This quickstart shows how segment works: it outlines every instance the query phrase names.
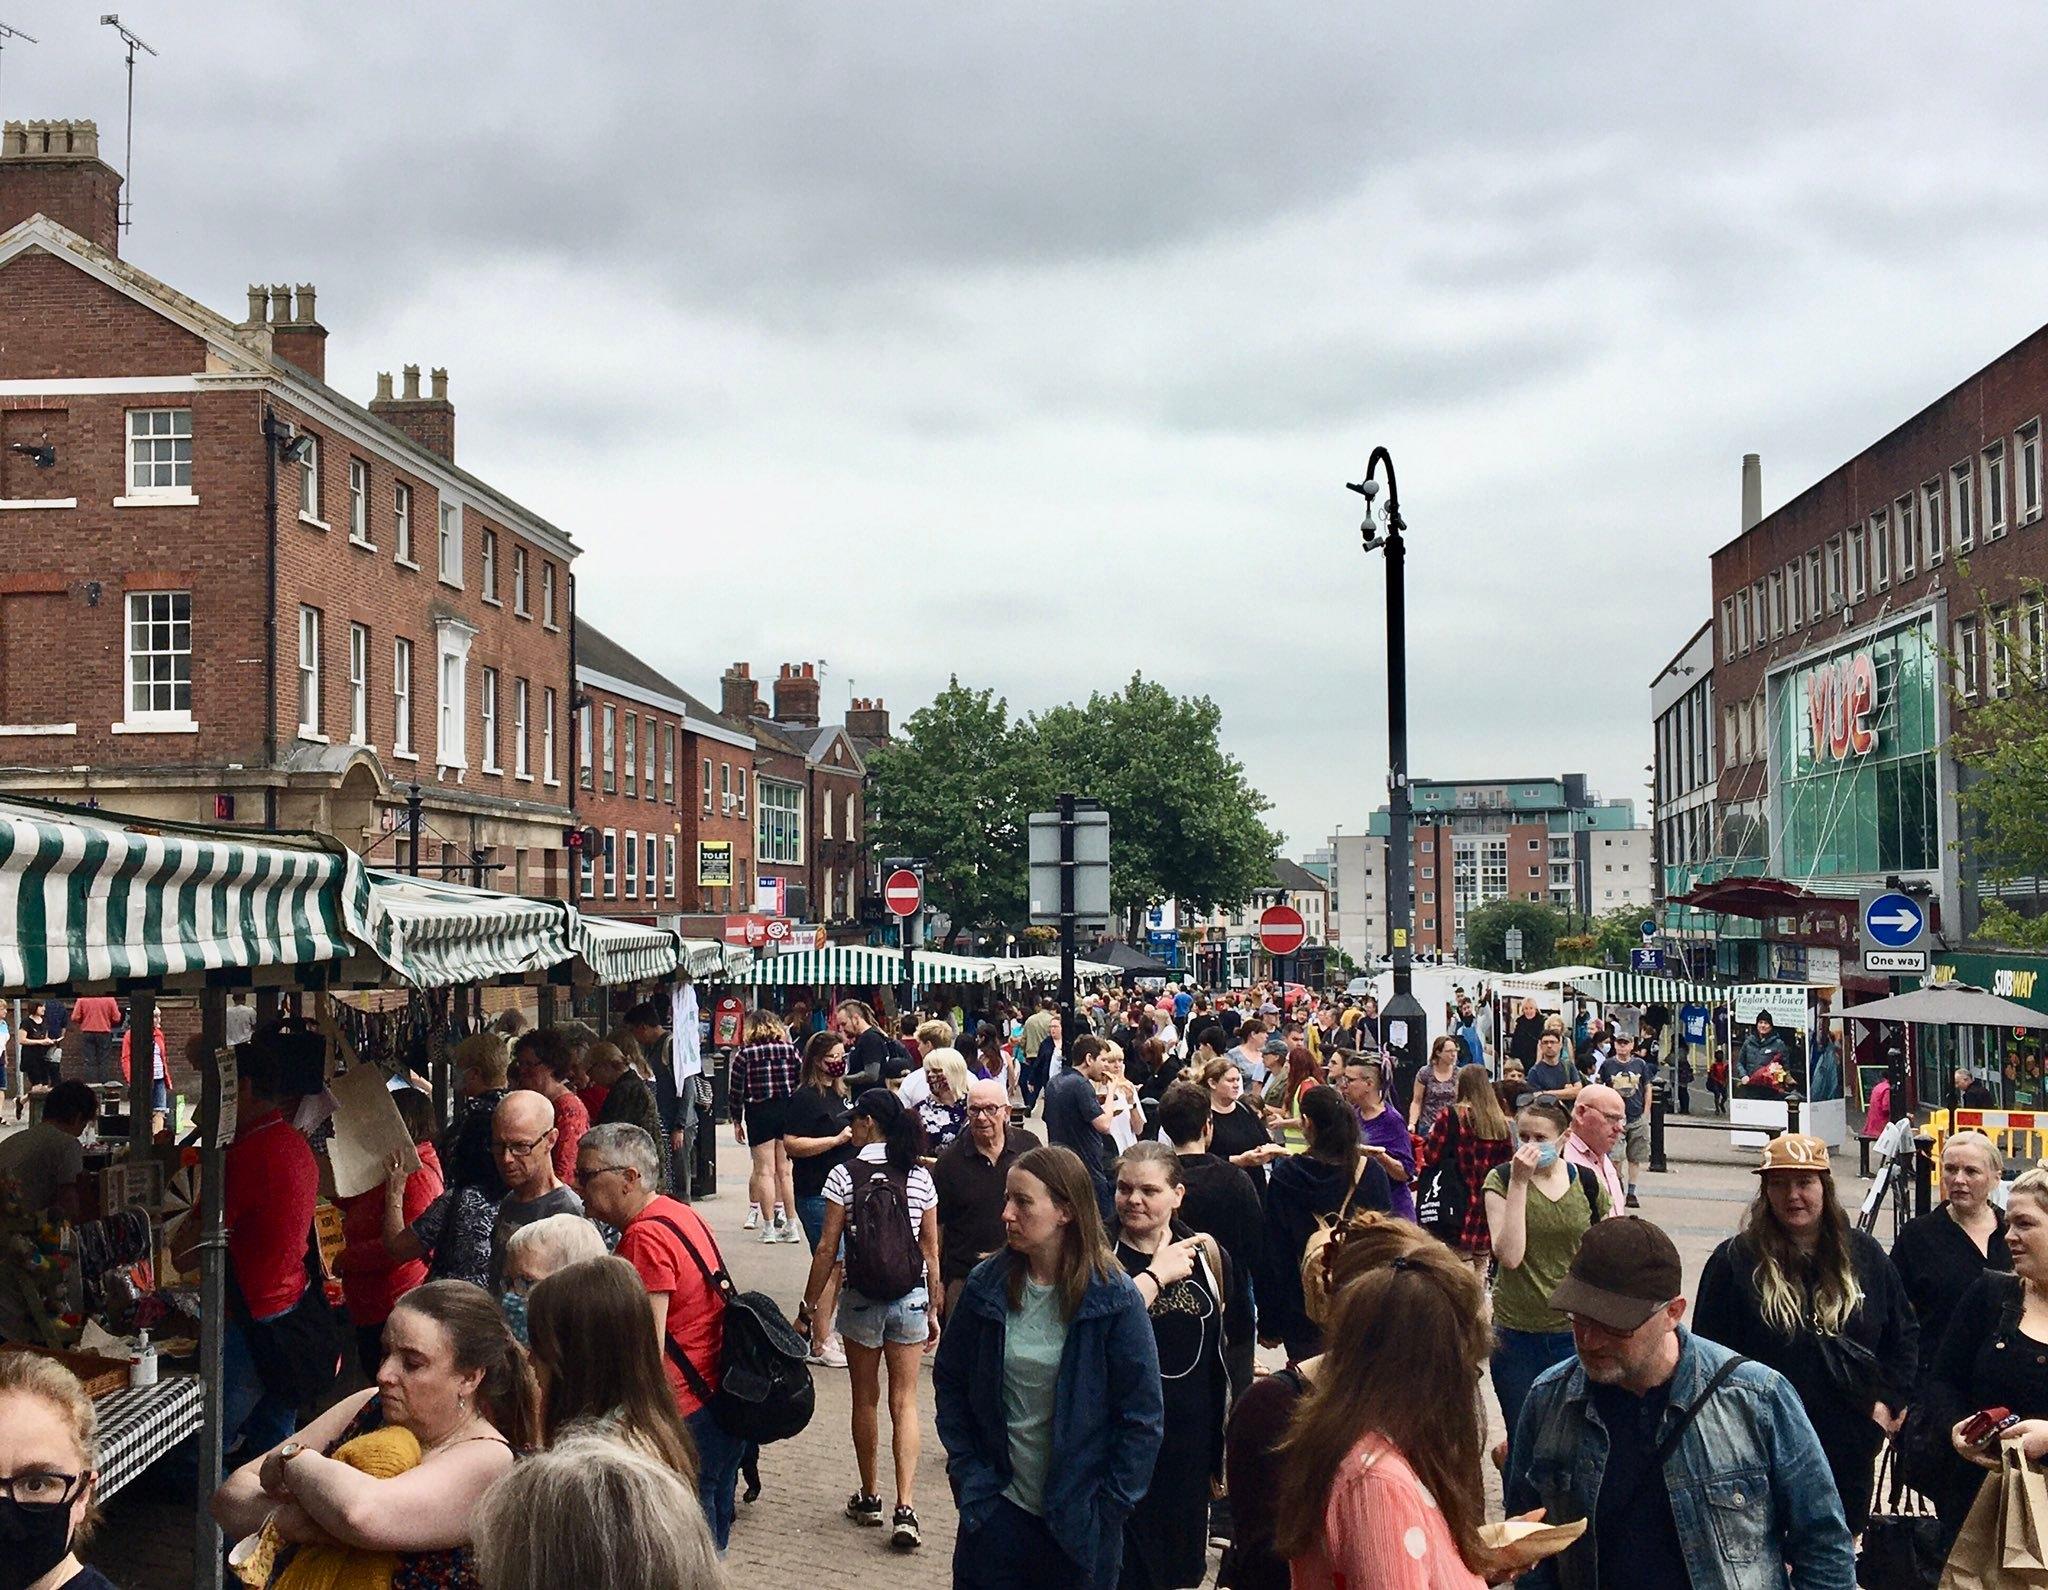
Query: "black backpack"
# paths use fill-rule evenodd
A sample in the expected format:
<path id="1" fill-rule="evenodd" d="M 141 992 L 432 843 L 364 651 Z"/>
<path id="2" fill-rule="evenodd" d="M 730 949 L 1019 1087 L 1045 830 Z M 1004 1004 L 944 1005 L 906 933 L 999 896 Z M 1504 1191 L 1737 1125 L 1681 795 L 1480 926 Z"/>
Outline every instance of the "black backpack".
<path id="1" fill-rule="evenodd" d="M 911 1217 L 907 1173 L 888 1166 L 855 1160 L 847 1168 L 854 1179 L 846 1229 L 845 1275 L 847 1285 L 872 1302 L 894 1302 L 924 1283 L 924 1258 Z"/>
<path id="2" fill-rule="evenodd" d="M 815 1392 L 806 1358 L 807 1344 L 772 1299 L 762 1292 L 739 1292 L 722 1266 L 715 1275 L 687 1234 L 671 1219 L 657 1215 L 656 1220 L 677 1235 L 710 1287 L 719 1293 L 724 1305 L 723 1336 L 718 1389 L 714 1392 L 672 1337 L 664 1333 L 664 1349 L 696 1396 L 709 1408 L 720 1427 L 737 1439 L 762 1445 L 794 1436 L 807 1426 L 815 1407 Z"/>
<path id="3" fill-rule="evenodd" d="M 1451 1122 L 1440 1161 L 1423 1173 L 1416 1190 L 1417 1224 L 1451 1246 L 1456 1246 L 1461 1238 L 1471 1193 L 1457 1157 L 1458 1140 L 1464 1126 L 1453 1108 L 1448 1112 Z"/>

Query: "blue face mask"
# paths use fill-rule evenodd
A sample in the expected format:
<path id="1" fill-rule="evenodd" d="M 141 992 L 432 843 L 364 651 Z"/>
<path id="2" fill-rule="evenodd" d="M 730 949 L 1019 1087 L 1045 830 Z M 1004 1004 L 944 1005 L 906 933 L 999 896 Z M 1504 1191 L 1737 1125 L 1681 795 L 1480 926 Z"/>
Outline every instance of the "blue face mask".
<path id="1" fill-rule="evenodd" d="M 1561 1146 L 1555 1141 L 1546 1141 L 1536 1145 L 1537 1151 L 1537 1169 L 1546 1169 L 1558 1161 Z M 523 1309 L 520 1329 L 523 1334 Z"/>
<path id="2" fill-rule="evenodd" d="M 528 1298 L 526 1294 L 507 1290 L 500 1293 L 498 1300 L 510 1330 L 522 1345 L 530 1346 L 528 1331 Z"/>

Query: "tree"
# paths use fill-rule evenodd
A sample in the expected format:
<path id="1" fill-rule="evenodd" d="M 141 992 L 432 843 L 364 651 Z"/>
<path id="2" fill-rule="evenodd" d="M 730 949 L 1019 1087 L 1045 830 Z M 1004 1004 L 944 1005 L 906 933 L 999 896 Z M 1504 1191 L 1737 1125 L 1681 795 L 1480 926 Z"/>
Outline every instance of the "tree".
<path id="1" fill-rule="evenodd" d="M 1119 693 L 1092 695 L 1086 705 L 1059 705 L 1027 721 L 1045 790 L 1068 790 L 1100 800 L 1110 817 L 1112 906 L 1119 911 L 1135 911 L 1171 898 L 1196 911 L 1242 902 L 1271 881 L 1271 861 L 1283 838 L 1260 820 L 1271 804 L 1247 782 L 1243 766 L 1220 745 L 1220 709 L 1207 697 L 1180 698 L 1136 673 Z"/>
<path id="2" fill-rule="evenodd" d="M 1998 693 L 1969 697 L 1951 688 L 1954 723 L 1953 750 L 1963 770 L 1958 796 L 1970 856 L 1982 881 L 2001 886 L 2048 873 L 2048 687 L 2042 658 L 2030 655 L 2025 639 L 1986 607 L 1980 591 L 1978 620 L 1984 646 L 1984 680 L 2003 684 Z M 2003 899 L 1984 901 L 1980 931 L 1984 937 L 2020 948 L 2048 948 L 2048 919 L 2026 916 Z M 1960 658 L 1942 653 L 1951 681 L 1965 677 Z M 2042 601 L 2041 586 L 2030 586 L 2024 602 Z M 1967 564 L 1957 565 L 1958 582 L 1968 578 Z"/>
<path id="3" fill-rule="evenodd" d="M 1564 926 L 1563 914 L 1553 907 L 1535 901 L 1502 899 L 1480 906 L 1465 919 L 1469 962 L 1482 969 L 1501 971 L 1511 970 L 1505 947 L 1505 933 L 1511 928 L 1519 929 L 1524 937 L 1519 963 L 1523 968 L 1542 968 L 1553 964 L 1556 945 Z"/>
<path id="4" fill-rule="evenodd" d="M 1592 952 L 1584 957 L 1588 963 L 1626 966 L 1631 951 L 1643 944 L 1639 927 L 1646 917 L 1645 907 L 1621 906 L 1612 909 L 1591 920 L 1586 937 L 1593 941 Z"/>
<path id="5" fill-rule="evenodd" d="M 1026 910 L 1026 815 L 1043 796 L 1041 770 L 1027 726 L 1010 719 L 1006 702 L 989 691 L 964 688 L 955 677 L 935 699 L 904 722 L 900 738 L 870 755 L 868 765 L 872 778 L 870 840 L 879 853 L 924 859 L 928 900 L 950 920 L 949 947 L 965 929 L 986 929 L 1022 920 Z"/>

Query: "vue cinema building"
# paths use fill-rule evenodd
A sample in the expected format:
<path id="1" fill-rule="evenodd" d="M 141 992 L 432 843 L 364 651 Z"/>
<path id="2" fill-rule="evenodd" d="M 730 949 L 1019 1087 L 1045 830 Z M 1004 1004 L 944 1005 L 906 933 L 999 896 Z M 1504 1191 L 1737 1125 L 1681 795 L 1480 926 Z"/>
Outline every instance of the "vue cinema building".
<path id="1" fill-rule="evenodd" d="M 1941 932 L 1957 940 L 1976 927 L 1980 886 L 1966 848 L 1959 851 L 1958 763 L 1945 751 L 1960 713 L 2013 689 L 2016 671 L 2048 662 L 2041 580 L 2048 574 L 2048 528 L 2043 528 L 2042 414 L 2048 407 L 2048 328 L 2042 329 L 1765 517 L 1756 459 L 1745 460 L 1743 533 L 1713 554 L 1713 700 L 1718 711 L 1717 853 L 1693 874 L 1686 904 L 1747 919 L 1753 940 L 1724 939 L 1721 971 L 1791 977 L 1823 972 L 1839 954 L 1847 983 L 1856 985 L 1854 900 L 1859 888 L 1895 879 L 1930 896 Z"/>

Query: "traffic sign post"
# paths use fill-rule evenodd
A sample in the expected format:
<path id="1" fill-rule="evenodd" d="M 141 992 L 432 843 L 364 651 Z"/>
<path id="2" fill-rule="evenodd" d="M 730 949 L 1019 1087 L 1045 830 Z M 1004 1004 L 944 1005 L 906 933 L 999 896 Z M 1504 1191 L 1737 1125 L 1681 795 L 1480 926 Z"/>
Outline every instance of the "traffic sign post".
<path id="1" fill-rule="evenodd" d="M 1072 1044 L 1077 1030 L 1073 1010 L 1078 928 L 1084 924 L 1108 927 L 1110 917 L 1109 824 L 1107 811 L 1095 800 L 1062 791 L 1054 813 L 1030 813 L 1027 821 L 1030 919 L 1033 924 L 1057 924 L 1061 967 L 1059 1003 L 1066 1043 Z"/>
<path id="2" fill-rule="evenodd" d="M 1642 948 L 1630 950 L 1630 968 L 1632 972 L 1643 973 L 1661 973 L 1665 968 L 1665 952 L 1658 948 Z"/>
<path id="3" fill-rule="evenodd" d="M 1307 922 L 1298 910 L 1286 904 L 1275 904 L 1262 911 L 1257 923 L 1257 937 L 1260 944 L 1273 958 L 1275 979 L 1285 986 L 1285 962 L 1302 948 L 1307 938 Z"/>
<path id="4" fill-rule="evenodd" d="M 902 956 L 902 990 L 899 1002 L 899 1013 L 910 1010 L 914 1003 L 913 924 L 924 906 L 924 882 L 921 862 L 898 866 L 890 872 L 884 883 L 883 894 L 885 907 L 897 917 Z"/>
<path id="5" fill-rule="evenodd" d="M 1901 889 L 1865 890 L 1859 895 L 1859 916 L 1864 970 L 1887 975 L 1925 973 L 1929 961 L 1926 948 L 1927 910 L 1923 902 Z"/>
<path id="6" fill-rule="evenodd" d="M 1524 944 L 1523 932 L 1518 928 L 1507 928 L 1504 935 L 1504 954 L 1514 968 L 1519 970 Z"/>
<path id="7" fill-rule="evenodd" d="M 1646 944 L 1655 939 L 1658 930 L 1656 922 L 1652 919 L 1644 919 L 1639 925 L 1639 933 Z"/>

